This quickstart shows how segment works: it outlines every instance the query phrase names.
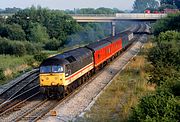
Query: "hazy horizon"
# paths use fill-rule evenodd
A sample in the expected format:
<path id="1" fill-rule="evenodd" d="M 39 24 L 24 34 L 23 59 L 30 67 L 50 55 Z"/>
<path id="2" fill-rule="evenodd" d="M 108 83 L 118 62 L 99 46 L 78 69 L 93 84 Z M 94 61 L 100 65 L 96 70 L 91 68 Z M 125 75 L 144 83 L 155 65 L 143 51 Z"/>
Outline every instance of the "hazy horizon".
<path id="1" fill-rule="evenodd" d="M 0 0 L 0 8 L 3 9 L 10 7 L 10 8 L 15 7 L 24 9 L 23 8 L 31 7 L 32 5 L 36 6 L 47 7 L 50 9 L 58 9 L 62 10 L 69 9 L 73 10 L 75 8 L 97 8 L 101 7 L 112 8 L 118 8 L 120 10 L 131 10 L 134 0 L 128 0 L 124 1 L 120 0 L 86 0 L 53 0 L 30 0 L 26 1 L 22 0 L 9 0 L 7 3 L 7 0 Z"/>

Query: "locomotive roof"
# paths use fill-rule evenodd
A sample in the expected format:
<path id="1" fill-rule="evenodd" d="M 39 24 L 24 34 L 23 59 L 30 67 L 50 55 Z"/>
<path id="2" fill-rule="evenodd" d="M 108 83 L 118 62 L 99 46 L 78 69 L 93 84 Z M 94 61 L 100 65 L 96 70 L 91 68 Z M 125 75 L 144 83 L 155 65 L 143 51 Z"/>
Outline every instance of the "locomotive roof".
<path id="1" fill-rule="evenodd" d="M 74 61 L 79 60 L 83 57 L 89 57 L 87 56 L 92 55 L 92 53 L 89 49 L 82 47 L 75 49 L 65 52 L 61 54 L 56 55 L 50 58 L 49 58 L 42 62 L 41 66 L 54 65 L 64 65 L 70 63 Z"/>
<path id="2" fill-rule="evenodd" d="M 66 60 L 53 57 L 49 58 L 43 61 L 40 66 L 44 66 L 55 65 L 63 65 L 68 63 Z"/>
<path id="3" fill-rule="evenodd" d="M 86 47 L 91 49 L 95 51 L 100 49 L 110 44 L 112 44 L 108 41 L 106 40 L 108 39 L 104 39 L 99 41 L 98 41 L 90 44 L 86 46 Z"/>
<path id="4" fill-rule="evenodd" d="M 83 47 L 79 47 L 81 48 L 77 48 L 63 53 L 55 56 L 57 58 L 63 58 L 69 61 L 68 57 L 69 58 L 74 58 L 74 60 L 78 60 L 82 57 L 87 57 L 93 53 L 88 49 Z"/>
<path id="5" fill-rule="evenodd" d="M 127 36 L 133 32 L 129 31 L 125 31 L 117 34 L 115 35 L 117 36 L 112 37 L 108 37 L 97 42 L 92 43 L 86 46 L 87 47 L 95 51 L 100 49 L 108 45 L 113 42 L 118 41 L 116 40 L 125 36 Z"/>

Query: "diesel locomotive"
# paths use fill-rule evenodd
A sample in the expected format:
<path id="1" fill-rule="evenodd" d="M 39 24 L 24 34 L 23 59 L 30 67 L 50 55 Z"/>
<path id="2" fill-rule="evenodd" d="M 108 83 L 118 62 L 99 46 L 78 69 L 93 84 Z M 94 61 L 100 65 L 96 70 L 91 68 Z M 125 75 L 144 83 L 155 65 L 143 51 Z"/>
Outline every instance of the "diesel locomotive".
<path id="1" fill-rule="evenodd" d="M 115 36 L 106 38 L 95 42 L 85 46 L 65 52 L 61 54 L 56 55 L 45 60 L 40 64 L 40 71 L 39 75 L 40 81 L 40 92 L 48 96 L 54 95 L 57 96 L 65 95 L 67 94 L 77 87 L 83 83 L 94 73 L 116 57 L 129 45 L 133 42 L 133 33 L 130 31 L 127 31 L 120 33 Z"/>

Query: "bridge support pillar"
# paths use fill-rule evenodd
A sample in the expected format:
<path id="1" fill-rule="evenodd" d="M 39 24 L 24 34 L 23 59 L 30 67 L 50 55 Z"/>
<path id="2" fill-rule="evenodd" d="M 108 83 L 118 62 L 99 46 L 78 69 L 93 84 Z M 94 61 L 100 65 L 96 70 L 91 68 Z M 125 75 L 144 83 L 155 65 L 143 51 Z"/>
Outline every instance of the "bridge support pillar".
<path id="1" fill-rule="evenodd" d="M 115 36 L 115 32 L 116 34 L 115 29 L 116 31 L 115 27 L 116 23 L 115 22 L 111 22 L 111 32 L 112 36 Z"/>

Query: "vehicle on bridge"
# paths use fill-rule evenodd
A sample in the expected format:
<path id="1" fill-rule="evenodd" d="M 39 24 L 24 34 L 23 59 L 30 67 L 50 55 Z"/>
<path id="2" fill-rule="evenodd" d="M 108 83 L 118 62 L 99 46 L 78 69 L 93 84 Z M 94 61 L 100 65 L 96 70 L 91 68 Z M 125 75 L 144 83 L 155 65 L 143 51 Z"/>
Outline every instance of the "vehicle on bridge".
<path id="1" fill-rule="evenodd" d="M 158 10 L 152 11 L 147 9 L 147 10 L 144 11 L 144 13 L 149 14 L 153 13 L 156 14 L 163 14 L 161 13 L 170 14 L 170 13 L 173 14 L 178 13 L 180 11 L 177 9 L 164 9 L 164 11 L 156 11 Z"/>

